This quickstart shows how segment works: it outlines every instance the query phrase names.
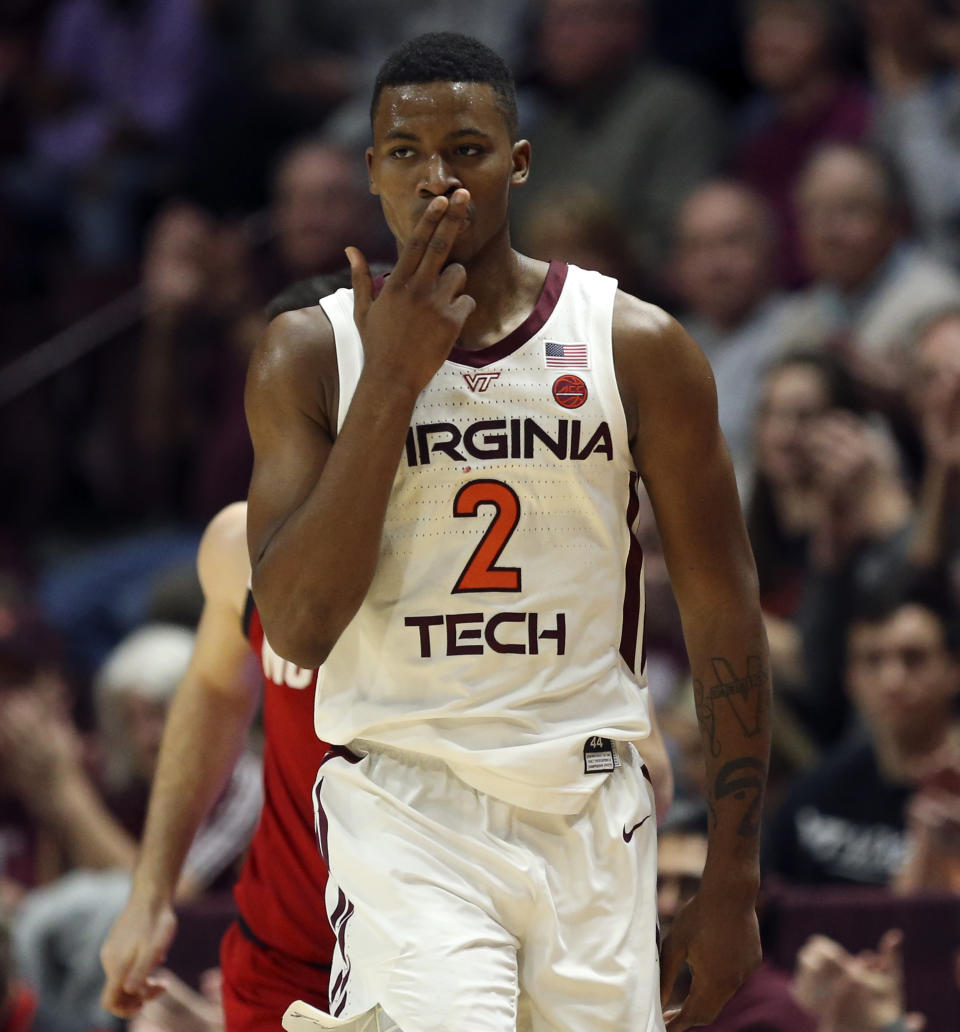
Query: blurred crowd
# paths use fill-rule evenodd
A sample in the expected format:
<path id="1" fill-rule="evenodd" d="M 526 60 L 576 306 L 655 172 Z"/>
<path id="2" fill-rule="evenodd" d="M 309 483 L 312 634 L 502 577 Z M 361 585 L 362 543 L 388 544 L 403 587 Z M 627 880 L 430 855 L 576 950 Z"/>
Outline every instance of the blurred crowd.
<path id="1" fill-rule="evenodd" d="M 86 1032 L 117 1027 L 98 1007 L 98 945 L 125 898 L 167 704 L 185 669 L 201 601 L 192 567 L 201 528 L 223 505 L 245 496 L 252 461 L 241 399 L 247 357 L 271 312 L 314 301 L 307 287 L 266 306 L 295 283 L 342 270 L 347 243 L 386 263 L 392 250 L 363 168 L 370 84 L 380 60 L 400 41 L 426 29 L 457 29 L 481 38 L 508 58 L 520 84 L 521 134 L 533 141 L 532 181 L 513 196 L 513 235 L 519 250 L 599 270 L 677 315 L 709 357 L 758 569 L 775 679 L 774 746 L 766 804 L 762 922 L 768 960 L 714 1026 L 722 1030 L 853 1032 L 955 1031 L 960 1025 L 960 128 L 960 0 L 297 0 L 6 0 L 0 11 L 0 844 L 0 1032 Z M 676 797 L 661 827 L 661 923 L 695 891 L 705 856 L 705 785 L 694 695 L 652 513 L 639 530 L 647 562 L 647 673 L 675 767 Z M 194 844 L 179 891 L 184 908 L 226 894 L 260 809 L 259 761 L 252 744 Z M 219 1028 L 215 980 L 192 972 L 134 1023 L 139 1030 Z"/>

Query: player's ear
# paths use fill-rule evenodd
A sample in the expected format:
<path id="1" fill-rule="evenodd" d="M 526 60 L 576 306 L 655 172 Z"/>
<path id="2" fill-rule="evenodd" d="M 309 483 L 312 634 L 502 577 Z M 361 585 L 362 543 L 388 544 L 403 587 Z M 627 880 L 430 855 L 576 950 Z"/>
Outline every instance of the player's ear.
<path id="1" fill-rule="evenodd" d="M 373 148 L 367 148 L 365 154 L 368 176 L 368 185 L 370 193 L 374 195 L 379 195 L 379 189 L 376 183 L 373 171 Z"/>
<path id="2" fill-rule="evenodd" d="M 512 162 L 511 185 L 521 185 L 526 182 L 529 172 L 531 157 L 531 146 L 528 140 L 519 140 L 514 143 L 512 149 Z"/>

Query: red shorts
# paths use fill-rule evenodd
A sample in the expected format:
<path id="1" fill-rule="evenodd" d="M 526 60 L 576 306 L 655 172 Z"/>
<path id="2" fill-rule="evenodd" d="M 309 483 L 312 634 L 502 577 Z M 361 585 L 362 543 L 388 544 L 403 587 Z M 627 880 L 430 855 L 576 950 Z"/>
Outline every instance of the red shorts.
<path id="1" fill-rule="evenodd" d="M 259 945 L 247 937 L 235 921 L 229 928 L 221 943 L 220 957 L 222 973 L 222 989 L 225 1018 L 225 1032 L 278 1032 L 283 1013 L 294 1000 L 300 999 L 324 1011 L 328 1011 L 329 970 L 300 961 L 268 946 Z"/>

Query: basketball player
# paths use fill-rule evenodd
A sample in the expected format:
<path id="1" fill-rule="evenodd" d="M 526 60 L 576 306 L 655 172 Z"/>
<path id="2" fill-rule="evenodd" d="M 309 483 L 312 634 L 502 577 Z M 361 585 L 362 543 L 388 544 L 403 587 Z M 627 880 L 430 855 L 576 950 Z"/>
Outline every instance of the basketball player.
<path id="1" fill-rule="evenodd" d="M 253 647 L 263 669 L 264 768 L 264 807 L 235 891 L 240 916 L 227 932 L 221 947 L 225 1020 L 228 1032 L 274 1032 L 291 997 L 300 996 L 325 1009 L 333 939 L 322 905 L 327 872 L 316 848 L 310 792 L 315 770 L 327 750 L 312 731 L 314 670 L 296 668 L 278 657 L 266 642 L 248 588 L 250 571 L 245 538 L 246 503 L 236 503 L 220 512 L 209 524 L 198 551 L 198 569 L 205 600 L 190 666 L 171 705 L 130 898 L 100 952 L 106 976 L 102 1005 L 120 1017 L 129 1017 L 164 987 L 150 976 L 164 956 L 175 932 L 174 897 L 183 859 L 206 810 L 218 794 L 244 744 L 260 695 L 244 670 Z"/>
<path id="2" fill-rule="evenodd" d="M 385 1011 L 404 1031 L 513 1032 L 519 985 L 530 997 L 535 1030 L 662 1029 L 656 974 L 653 794 L 633 741 L 650 727 L 643 672 L 641 557 L 630 530 L 641 476 L 650 494 L 684 623 L 707 754 L 712 816 L 709 855 L 700 891 L 674 922 L 662 955 L 662 989 L 667 994 L 684 959 L 694 971 L 691 992 L 670 1023 L 674 1030 L 708 1022 L 761 958 L 756 916 L 758 817 L 768 755 L 768 664 L 753 566 L 706 360 L 682 329 L 663 312 L 624 294 L 600 274 L 530 260 L 510 248 L 507 197 L 529 176 L 530 144 L 518 138 L 513 84 L 501 59 L 471 39 L 448 34 L 419 37 L 386 60 L 375 87 L 368 177 L 398 244 L 398 263 L 377 294 L 362 253 L 348 249 L 354 284 L 315 308 L 276 319 L 252 360 L 246 405 L 256 454 L 247 515 L 254 593 L 271 644 L 302 667 L 319 666 L 315 726 L 333 746 L 320 769 L 314 791 L 319 840 L 330 871 L 326 903 L 336 937 L 329 1014 L 294 1004 L 284 1020 L 288 1029 L 315 1028 Z"/>
<path id="3" fill-rule="evenodd" d="M 212 785 L 221 785 L 233 765 L 232 753 L 224 748 L 212 764 L 197 766 L 197 760 L 223 733 L 234 732 L 240 747 L 258 700 L 250 695 L 244 668 L 251 646 L 263 669 L 264 747 L 264 810 L 235 891 L 242 918 L 229 929 L 221 951 L 227 1032 L 263 1032 L 274 1030 L 293 995 L 325 1007 L 333 943 L 324 905 L 326 871 L 315 843 L 311 790 L 316 769 L 327 748 L 314 735 L 312 715 L 315 671 L 298 668 L 278 657 L 265 638 L 248 586 L 250 573 L 245 537 L 246 503 L 234 503 L 210 522 L 201 543 L 197 562 L 206 601 L 190 672 L 179 688 L 164 745 L 133 890 L 102 951 L 107 980 L 103 994 L 104 1006 L 126 1018 L 163 988 L 149 976 L 164 955 L 176 929 L 172 909 L 185 841 L 189 846 Z M 655 741 L 646 754 L 657 791 L 657 813 L 668 810 L 673 785 L 664 745 L 655 728 Z"/>

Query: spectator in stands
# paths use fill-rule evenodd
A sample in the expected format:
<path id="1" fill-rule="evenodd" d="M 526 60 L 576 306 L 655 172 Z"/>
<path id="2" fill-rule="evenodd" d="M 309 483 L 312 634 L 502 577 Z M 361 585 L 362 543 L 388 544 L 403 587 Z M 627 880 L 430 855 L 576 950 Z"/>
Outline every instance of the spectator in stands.
<path id="1" fill-rule="evenodd" d="M 527 251 L 532 257 L 547 261 L 557 259 L 616 278 L 621 289 L 651 299 L 651 287 L 643 283 L 630 253 L 629 242 L 621 220 L 609 202 L 587 185 L 574 187 L 558 187 L 539 196 L 531 208 L 526 233 Z"/>
<path id="2" fill-rule="evenodd" d="M 846 684 L 864 731 L 831 750 L 819 767 L 798 782 L 767 831 L 766 865 L 768 872 L 793 883 L 844 883 L 888 885 L 903 865 L 907 854 L 906 809 L 911 797 L 951 783 L 949 775 L 960 762 L 960 723 L 956 706 L 960 690 L 960 624 L 947 594 L 928 587 L 892 592 L 875 592 L 863 598 L 852 617 L 847 638 Z"/>
<path id="3" fill-rule="evenodd" d="M 903 981 L 902 933 L 892 929 L 882 937 L 876 951 L 865 951 L 853 956 L 837 942 L 822 935 L 812 936 L 798 953 L 793 988 L 794 998 L 800 1006 L 816 1020 L 816 1032 L 921 1032 L 925 1025 L 923 1016 L 916 1013 L 906 1014 Z"/>
<path id="4" fill-rule="evenodd" d="M 937 61 L 935 33 L 936 24 L 936 0 L 856 0 L 865 34 L 866 58 L 871 78 L 875 86 L 883 93 L 889 90 L 897 90 L 920 83 L 932 73 Z"/>
<path id="5" fill-rule="evenodd" d="M 702 878 L 707 852 L 707 814 L 705 806 L 678 824 L 669 820 L 658 831 L 657 910 L 661 936 L 666 938 L 684 907 L 696 905 L 696 894 Z M 779 1032 L 815 1032 L 814 1022 L 792 999 L 789 977 L 765 963 L 749 976 L 709 1027 L 714 1032 L 751 1032 L 758 1029 L 775 1029 Z M 689 988 L 689 978 L 680 978 L 670 1005 L 683 998 Z"/>
<path id="6" fill-rule="evenodd" d="M 300 133 L 314 127 L 324 118 L 324 129 L 353 153 L 369 141 L 369 101 L 366 90 L 386 56 L 402 42 L 427 32 L 456 31 L 478 38 L 504 57 L 512 68 L 522 59 L 531 0 L 446 0 L 441 5 L 434 0 L 407 0 L 402 5 L 390 0 L 327 0 L 322 5 L 309 0 L 255 0 L 245 6 L 248 12 L 245 33 L 258 60 L 273 107 L 288 111 L 287 124 L 298 125 Z"/>
<path id="7" fill-rule="evenodd" d="M 716 378 L 720 424 L 732 456 L 742 497 L 748 495 L 753 461 L 752 444 L 754 414 L 761 375 L 782 344 L 779 327 L 781 299 L 774 289 L 776 238 L 771 212 L 762 198 L 751 189 L 732 181 L 713 180 L 695 189 L 681 208 L 675 235 L 672 278 L 683 309 L 682 322 L 707 355 Z"/>
<path id="8" fill-rule="evenodd" d="M 915 217 L 918 234 L 933 254 L 956 267 L 960 264 L 960 5 L 952 3 L 951 9 L 938 17 L 929 3 L 908 3 L 917 24 L 908 27 L 888 24 L 885 9 L 899 6 L 864 2 L 868 40 L 878 101 L 876 143 L 892 157 L 902 175 Z"/>
<path id="9" fill-rule="evenodd" d="M 0 903 L 0 1032 L 98 1032 L 87 1021 L 74 1015 L 60 1016 L 53 1012 L 40 1001 L 32 987 L 24 981 L 17 970 L 13 954 L 9 913 Z"/>
<path id="10" fill-rule="evenodd" d="M 41 53 L 41 67 L 35 83 L 29 154 L 25 162 L 8 170 L 5 187 L 20 205 L 31 208 L 39 221 L 61 212 L 70 224 L 82 261 L 95 266 L 113 265 L 135 256 L 139 225 L 139 205 L 162 188 L 181 153 L 193 108 L 202 91 L 209 49 L 199 0 L 60 0 L 52 8 Z"/>
<path id="11" fill-rule="evenodd" d="M 5 756 L 12 741 L 17 763 L 34 762 L 32 787 L 24 778 L 18 783 L 25 806 L 38 821 L 45 820 L 46 797 L 64 798 L 62 825 L 73 848 L 66 876 L 26 896 L 17 909 L 14 931 L 19 970 L 46 1005 L 64 1015 L 83 1015 L 91 1024 L 107 1021 L 98 1004 L 102 981 L 98 950 L 129 895 L 130 876 L 168 706 L 192 653 L 193 633 L 178 627 L 148 624 L 117 645 L 99 671 L 96 684 L 102 757 L 100 784 L 78 771 L 67 747 L 53 741 L 61 730 L 35 709 L 14 724 L 4 742 Z M 216 888 L 227 886 L 257 822 L 262 798 L 259 760 L 249 753 L 243 755 L 190 848 L 176 894 L 181 903 Z M 96 796 L 96 810 L 84 797 Z M 70 810 L 76 799 L 83 805 Z"/>
<path id="12" fill-rule="evenodd" d="M 629 235 L 632 252 L 648 280 L 659 280 L 679 204 L 692 188 L 718 169 L 725 142 L 725 122 L 718 108 L 703 88 L 680 73 L 662 67 L 646 52 L 646 0 L 543 0 L 535 55 L 542 86 L 542 108 L 529 127 L 538 192 L 586 185 L 608 199 Z M 520 241 L 528 224 L 530 197 L 520 190 L 512 201 Z"/>
<path id="13" fill-rule="evenodd" d="M 903 866 L 894 878 L 893 887 L 896 892 L 906 895 L 921 892 L 936 892 L 960 896 L 960 767 L 946 769 L 929 783 L 909 801 L 907 813 L 907 857 Z"/>
<path id="14" fill-rule="evenodd" d="M 786 331 L 790 342 L 812 346 L 831 346 L 846 351 L 855 375 L 876 387 L 899 387 L 899 370 L 890 368 L 894 351 L 918 318 L 960 297 L 960 276 L 906 239 L 906 204 L 896 172 L 875 153 L 850 144 L 830 144 L 820 149 L 809 162 L 800 179 L 797 196 L 805 256 L 814 283 L 791 304 Z"/>
<path id="15" fill-rule="evenodd" d="M 335 272 L 344 265 L 344 247 L 350 244 L 364 248 L 366 253 L 381 256 L 384 249 L 380 228 L 379 207 L 368 191 L 365 169 L 356 154 L 345 151 L 319 137 L 309 137 L 296 141 L 276 160 L 271 207 L 276 234 L 257 270 L 257 283 L 263 303 L 293 282 L 311 276 Z"/>
<path id="16" fill-rule="evenodd" d="M 874 571 L 905 530 L 911 505 L 892 442 L 882 429 L 866 420 L 850 377 L 833 356 L 812 352 L 787 353 L 770 368 L 763 385 L 756 423 L 756 475 L 747 511 L 747 522 L 760 580 L 761 597 L 771 650 L 771 662 L 782 700 L 788 703 L 812 737 L 823 745 L 835 740 L 844 728 L 847 708 L 841 690 L 844 616 L 843 607 L 851 591 L 876 577 Z"/>
<path id="17" fill-rule="evenodd" d="M 17 862 L 16 837 L 7 836 L 6 874 L 27 889 L 74 868 L 101 870 L 132 867 L 167 705 L 188 661 L 193 635 L 183 628 L 154 625 L 138 630 L 113 651 L 98 675 L 98 762 L 70 718 L 63 680 L 50 665 L 49 634 L 20 616 L 22 624 L 0 640 L 0 669 L 5 682 L 0 697 L 0 771 L 7 794 L 19 804 L 28 821 L 20 838 L 29 831 L 37 842 L 45 842 L 45 857 L 38 852 L 32 864 Z M 195 896 L 223 873 L 242 850 L 259 812 L 259 762 L 245 757 L 197 847 L 180 889 L 183 897 Z"/>
<path id="18" fill-rule="evenodd" d="M 68 512 L 77 509 L 96 515 L 97 529 L 113 534 L 134 524 L 139 533 L 173 521 L 202 523 L 211 508 L 244 493 L 253 461 L 242 409 L 242 392 L 248 354 L 265 325 L 254 280 L 251 246 L 242 233 L 191 204 L 173 202 L 161 211 L 151 226 L 142 265 L 143 321 L 98 356 L 85 418 L 78 433 L 75 425 L 60 427 L 70 460 L 70 479 L 61 485 Z"/>
<path id="19" fill-rule="evenodd" d="M 861 141 L 870 123 L 870 101 L 866 89 L 843 70 L 840 52 L 842 7 L 831 0 L 752 0 L 747 6 L 745 47 L 749 75 L 761 92 L 748 101 L 742 116 L 743 132 L 735 158 L 735 172 L 765 197 L 775 211 L 780 237 L 778 253 L 780 279 L 792 287 L 806 279 L 793 204 L 793 195 L 799 173 L 817 146 L 827 141 Z"/>
<path id="20" fill-rule="evenodd" d="M 88 790 L 91 781 L 82 763 L 83 745 L 70 717 L 71 699 L 62 668 L 57 638 L 38 616 L 24 607 L 5 602 L 0 609 L 0 903 L 14 903 L 27 889 L 58 876 L 76 857 L 97 854 L 98 829 L 108 820 L 99 794 Z M 20 726 L 42 729 L 40 748 L 36 753 L 19 741 Z M 58 754 L 63 762 L 55 769 Z"/>

